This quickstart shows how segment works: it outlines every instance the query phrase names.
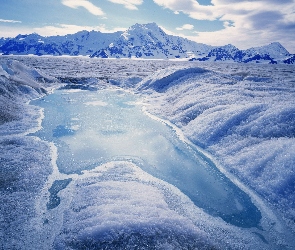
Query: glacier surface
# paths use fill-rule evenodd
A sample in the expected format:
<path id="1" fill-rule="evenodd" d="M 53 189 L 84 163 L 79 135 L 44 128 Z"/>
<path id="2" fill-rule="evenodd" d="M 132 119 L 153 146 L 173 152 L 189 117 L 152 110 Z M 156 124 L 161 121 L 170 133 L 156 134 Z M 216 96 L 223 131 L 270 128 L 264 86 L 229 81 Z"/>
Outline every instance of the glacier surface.
<path id="1" fill-rule="evenodd" d="M 286 65 L 248 65 L 163 61 L 105 60 L 101 59 L 36 57 L 0 57 L 0 107 L 0 125 L 1 207 L 0 222 L 1 249 L 57 249 L 242 249 L 293 249 L 295 229 L 294 184 L 294 120 L 294 67 Z M 137 101 L 121 103 L 126 105 L 144 107 L 149 116 L 173 128 L 179 137 L 197 149 L 215 164 L 219 171 L 250 197 L 262 216 L 258 226 L 247 228 L 227 223 L 220 217 L 211 215 L 197 205 L 178 186 L 148 172 L 138 164 L 125 158 L 111 159 L 80 171 L 59 171 L 59 148 L 55 141 L 51 142 L 40 134 L 47 116 L 46 107 L 32 106 L 32 99 L 50 98 L 52 89 L 62 88 L 61 92 L 70 93 L 62 96 L 70 103 L 74 101 L 68 95 L 89 95 L 87 100 L 83 100 L 85 110 L 105 109 L 111 101 L 97 98 L 102 91 L 111 91 L 120 93 L 131 92 L 137 97 Z M 53 139 L 68 139 L 82 128 L 77 117 L 71 117 L 71 124 L 57 124 L 52 127 Z M 234 207 L 242 208 L 238 201 Z"/>

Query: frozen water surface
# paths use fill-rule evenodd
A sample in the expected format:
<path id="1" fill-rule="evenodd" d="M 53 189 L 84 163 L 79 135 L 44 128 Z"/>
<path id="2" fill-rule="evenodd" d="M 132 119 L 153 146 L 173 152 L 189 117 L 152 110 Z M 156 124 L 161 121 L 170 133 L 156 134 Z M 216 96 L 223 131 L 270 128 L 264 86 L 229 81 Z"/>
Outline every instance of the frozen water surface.
<path id="1" fill-rule="evenodd" d="M 152 119 L 143 113 L 139 102 L 133 94 L 119 90 L 101 90 L 96 92 L 84 91 L 58 90 L 52 94 L 31 103 L 44 108 L 44 117 L 41 130 L 34 134 L 41 138 L 54 143 L 58 149 L 57 165 L 61 173 L 70 174 L 92 169 L 99 165 L 116 160 L 133 162 L 140 166 L 145 171 L 156 177 L 166 181 L 177 187 L 184 193 L 190 197 L 195 204 L 214 216 L 219 216 L 229 223 L 243 227 L 258 227 L 261 218 L 261 214 L 251 201 L 250 197 L 242 191 L 220 172 L 211 161 L 195 149 L 179 139 L 173 130 L 161 122 Z"/>

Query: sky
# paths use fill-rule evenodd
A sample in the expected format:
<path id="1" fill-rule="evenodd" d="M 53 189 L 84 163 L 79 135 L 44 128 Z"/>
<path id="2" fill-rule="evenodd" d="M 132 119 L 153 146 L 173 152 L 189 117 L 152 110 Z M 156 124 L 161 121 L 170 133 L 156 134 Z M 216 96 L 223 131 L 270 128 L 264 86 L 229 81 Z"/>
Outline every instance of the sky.
<path id="1" fill-rule="evenodd" d="M 143 24 L 155 22 L 168 34 L 181 36 L 200 43 L 217 46 L 232 44 L 241 49 L 246 49 L 266 45 L 272 42 L 279 42 L 291 53 L 295 53 L 295 0 L 0 0 L 0 37 L 14 37 L 21 34 L 37 33 L 44 36 L 72 34 L 82 30 L 94 30 L 105 32 L 124 31 L 136 23 Z"/>

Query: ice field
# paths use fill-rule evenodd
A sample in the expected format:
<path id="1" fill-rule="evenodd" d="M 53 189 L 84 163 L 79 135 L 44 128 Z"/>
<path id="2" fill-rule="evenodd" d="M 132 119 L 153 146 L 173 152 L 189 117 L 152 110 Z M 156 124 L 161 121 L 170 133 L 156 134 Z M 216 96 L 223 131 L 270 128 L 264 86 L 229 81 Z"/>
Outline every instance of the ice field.
<path id="1" fill-rule="evenodd" d="M 278 65 L 207 63 L 155 60 L 128 60 L 94 59 L 83 57 L 59 57 L 1 56 L 0 61 L 0 191 L 1 202 L 0 227 L 1 249 L 295 249 L 295 243 L 295 90 L 295 68 L 291 65 Z"/>

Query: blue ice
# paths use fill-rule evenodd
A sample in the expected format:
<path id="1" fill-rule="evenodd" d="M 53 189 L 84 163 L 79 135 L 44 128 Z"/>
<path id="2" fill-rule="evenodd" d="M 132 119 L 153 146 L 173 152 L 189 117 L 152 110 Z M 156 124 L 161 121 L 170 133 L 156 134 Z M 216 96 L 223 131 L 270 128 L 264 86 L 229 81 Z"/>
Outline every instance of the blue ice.
<path id="1" fill-rule="evenodd" d="M 175 186 L 190 198 L 194 204 L 213 216 L 218 216 L 227 222 L 240 227 L 258 227 L 261 217 L 260 212 L 252 202 L 250 197 L 219 171 L 213 163 L 195 148 L 180 140 L 173 130 L 161 122 L 153 120 L 142 112 L 141 105 L 137 105 L 137 96 L 118 90 L 101 90 L 96 92 L 84 91 L 73 91 L 63 89 L 34 102 L 32 104 L 44 107 L 44 118 L 42 124 L 42 129 L 34 134 L 47 141 L 54 142 L 58 149 L 58 155 L 57 164 L 60 172 L 67 174 L 76 173 L 94 168 L 109 161 L 120 160 L 132 161 L 142 168 L 146 172 Z"/>

